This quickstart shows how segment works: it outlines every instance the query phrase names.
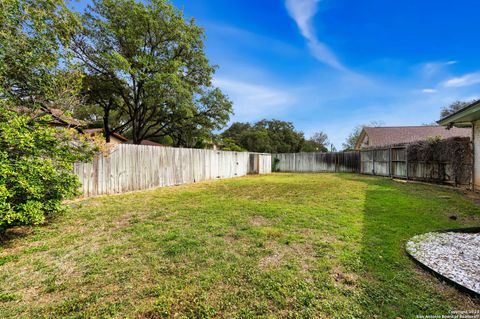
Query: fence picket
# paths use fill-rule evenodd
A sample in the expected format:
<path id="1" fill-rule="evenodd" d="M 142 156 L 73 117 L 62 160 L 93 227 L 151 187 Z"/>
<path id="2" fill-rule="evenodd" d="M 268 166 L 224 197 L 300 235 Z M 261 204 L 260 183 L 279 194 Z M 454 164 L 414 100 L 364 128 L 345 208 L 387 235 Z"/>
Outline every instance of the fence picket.
<path id="1" fill-rule="evenodd" d="M 343 152 L 321 153 L 317 152 L 313 153 L 291 153 L 273 154 L 272 158 L 276 161 L 275 165 L 277 170 L 281 172 L 360 172 L 359 162 L 360 164 L 360 153 L 356 151 L 352 151 L 350 152 Z"/>
<path id="2" fill-rule="evenodd" d="M 74 172 L 82 183 L 81 190 L 84 197 L 106 194 L 122 193 L 128 191 L 147 189 L 156 187 L 169 186 L 220 178 L 228 178 L 247 175 L 247 173 L 266 174 L 271 172 L 271 155 L 245 152 L 232 152 L 208 150 L 122 144 L 114 147 L 108 157 L 96 156 L 91 163 L 75 163 Z M 249 155 L 257 157 L 258 168 L 254 169 L 249 167 Z"/>

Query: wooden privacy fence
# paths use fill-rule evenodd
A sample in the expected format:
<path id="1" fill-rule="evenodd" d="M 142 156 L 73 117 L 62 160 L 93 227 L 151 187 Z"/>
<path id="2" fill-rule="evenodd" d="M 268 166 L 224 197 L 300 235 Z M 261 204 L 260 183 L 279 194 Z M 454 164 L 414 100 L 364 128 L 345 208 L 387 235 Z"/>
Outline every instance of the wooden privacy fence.
<path id="1" fill-rule="evenodd" d="M 448 162 L 440 162 L 408 161 L 407 145 L 398 146 L 386 147 L 362 150 L 360 152 L 361 167 L 360 172 L 363 174 L 385 176 L 430 182 L 455 183 L 453 179 L 452 165 Z M 462 176 L 457 177 L 456 183 L 466 185 L 471 184 L 471 173 L 472 167 L 471 163 L 463 163 L 464 167 Z"/>
<path id="2" fill-rule="evenodd" d="M 408 161 L 407 145 L 393 146 L 349 152 L 315 153 L 298 153 L 272 154 L 273 166 L 273 170 L 280 172 L 349 172 L 391 177 L 439 183 L 455 183 L 466 185 L 471 184 L 471 178 L 472 164 L 469 162 L 464 163 L 461 176 L 457 176 L 457 181 L 454 180 L 454 175 L 451 163 L 439 161 L 432 162 Z"/>
<path id="3" fill-rule="evenodd" d="M 240 152 L 232 152 L 198 149 L 176 148 L 168 147 L 121 144 L 114 147 L 108 156 L 98 156 L 90 163 L 75 163 L 74 171 L 82 184 L 81 190 L 86 197 L 105 194 L 121 193 L 131 191 L 148 189 L 158 187 L 176 185 L 214 179 L 228 178 L 253 174 L 263 174 L 271 172 L 271 154 Z"/>
<path id="4" fill-rule="evenodd" d="M 273 170 L 281 172 L 356 172 L 360 172 L 360 153 L 357 151 L 348 151 L 350 152 L 314 153 L 296 153 L 274 154 L 272 155 L 273 161 Z"/>

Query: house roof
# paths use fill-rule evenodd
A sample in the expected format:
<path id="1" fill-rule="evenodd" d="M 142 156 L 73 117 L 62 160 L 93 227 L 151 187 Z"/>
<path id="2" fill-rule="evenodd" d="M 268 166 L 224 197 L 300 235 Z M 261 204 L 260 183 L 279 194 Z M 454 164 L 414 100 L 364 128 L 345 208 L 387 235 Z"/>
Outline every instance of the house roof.
<path id="1" fill-rule="evenodd" d="M 435 137 L 439 137 L 443 139 L 454 137 L 471 137 L 471 129 L 467 128 L 457 128 L 455 127 L 448 129 L 442 126 L 403 126 L 399 127 L 364 127 L 357 141 L 356 149 L 361 149 L 361 144 L 365 136 L 368 136 L 368 147 L 373 147 L 409 143 Z"/>
<path id="2" fill-rule="evenodd" d="M 480 119 L 480 99 L 474 102 L 461 109 L 456 112 L 449 115 L 441 119 L 437 123 L 440 125 L 448 126 L 467 127 L 471 126 L 472 122 Z"/>
<path id="3" fill-rule="evenodd" d="M 78 120 L 71 116 L 66 114 L 66 112 L 60 109 L 53 108 L 47 109 L 32 109 L 24 107 L 20 107 L 15 110 L 19 113 L 27 115 L 33 118 L 40 117 L 46 115 L 51 115 L 53 119 L 50 122 L 51 125 L 60 126 L 66 126 L 78 128 L 83 125 L 82 121 Z"/>
<path id="4" fill-rule="evenodd" d="M 167 146 L 150 140 L 142 140 L 140 144 L 141 145 L 158 146 Z M 133 144 L 133 141 L 131 140 L 128 141 L 129 144 Z"/>
<path id="5" fill-rule="evenodd" d="M 52 124 L 65 125 L 69 126 L 78 127 L 82 126 L 82 122 L 69 115 L 66 115 L 64 111 L 59 109 L 49 109 L 50 113 L 54 119 L 54 120 Z"/>
<path id="6" fill-rule="evenodd" d="M 91 129 L 87 129 L 83 130 L 85 134 L 93 135 L 96 134 L 103 134 L 104 130 L 103 128 L 93 128 Z M 127 142 L 128 140 L 127 138 L 117 133 L 111 133 L 110 135 L 115 137 L 120 140 L 124 142 Z"/>

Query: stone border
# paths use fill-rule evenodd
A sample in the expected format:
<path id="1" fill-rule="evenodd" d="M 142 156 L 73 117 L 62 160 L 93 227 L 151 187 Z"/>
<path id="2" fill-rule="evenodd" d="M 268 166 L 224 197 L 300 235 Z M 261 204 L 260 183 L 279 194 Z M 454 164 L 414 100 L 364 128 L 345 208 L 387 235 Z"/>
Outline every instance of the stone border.
<path id="1" fill-rule="evenodd" d="M 480 299 L 480 294 L 445 276 L 439 273 L 417 259 L 407 250 L 406 246 L 408 242 L 408 240 L 405 244 L 404 249 L 407 255 L 411 259 L 419 266 L 423 269 L 430 273 L 435 277 L 440 280 L 448 283 L 453 286 L 460 291 L 467 294 L 476 299 Z M 469 233 L 480 233 L 480 227 L 470 227 L 468 228 L 452 229 L 432 231 L 428 233 L 444 233 L 448 232 Z"/>

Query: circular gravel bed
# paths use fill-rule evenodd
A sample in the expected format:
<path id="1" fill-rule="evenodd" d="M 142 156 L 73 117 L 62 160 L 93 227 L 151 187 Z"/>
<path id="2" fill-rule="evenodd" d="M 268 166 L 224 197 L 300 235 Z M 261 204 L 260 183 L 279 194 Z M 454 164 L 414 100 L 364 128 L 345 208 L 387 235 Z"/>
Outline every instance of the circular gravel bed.
<path id="1" fill-rule="evenodd" d="M 439 274 L 480 295 L 480 233 L 442 232 L 432 232 L 413 237 L 406 245 L 407 252 L 418 261 Z"/>

